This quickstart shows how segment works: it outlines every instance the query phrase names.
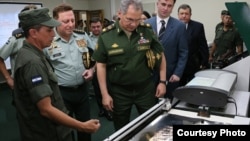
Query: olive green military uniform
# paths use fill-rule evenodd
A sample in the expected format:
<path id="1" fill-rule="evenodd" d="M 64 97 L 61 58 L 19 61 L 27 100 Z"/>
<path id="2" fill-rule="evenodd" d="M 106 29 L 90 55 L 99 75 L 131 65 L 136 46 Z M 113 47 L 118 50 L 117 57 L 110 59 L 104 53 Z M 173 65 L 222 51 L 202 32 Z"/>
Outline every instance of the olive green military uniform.
<path id="1" fill-rule="evenodd" d="M 224 24 L 225 23 L 221 22 L 217 24 L 215 30 L 215 34 L 217 31 L 217 30 L 221 28 L 222 27 L 223 29 Z"/>
<path id="2" fill-rule="evenodd" d="M 123 31 L 119 25 L 119 21 L 114 24 L 104 28 L 102 33 L 99 37 L 97 46 L 95 51 L 93 57 L 97 62 L 106 64 L 107 74 L 107 80 L 109 93 L 113 99 L 114 105 L 114 111 L 113 115 L 115 128 L 117 130 L 119 129 L 129 122 L 130 113 L 133 103 L 137 108 L 138 112 L 141 114 L 150 108 L 154 105 L 156 101 L 155 94 L 155 86 L 153 80 L 152 69 L 154 66 L 158 67 L 161 62 L 161 52 L 163 52 L 163 48 L 159 42 L 156 36 L 153 32 L 149 24 L 141 23 L 132 33 L 130 37 Z M 154 57 L 147 59 L 146 54 L 150 49 L 153 50 Z M 152 66 L 148 66 L 149 62 L 157 64 Z"/>
<path id="3" fill-rule="evenodd" d="M 214 54 L 217 61 L 220 57 L 228 51 L 230 50 L 232 52 L 229 55 L 224 58 L 228 58 L 234 55 L 236 55 L 236 46 L 243 46 L 243 42 L 242 38 L 241 38 L 239 33 L 235 27 L 232 27 L 226 31 L 223 30 L 223 26 L 222 26 L 217 29 L 215 38 L 214 42 L 215 42 L 217 48 L 216 49 Z"/>
<path id="4" fill-rule="evenodd" d="M 14 31 L 13 32 L 13 36 L 11 36 L 8 40 L 0 49 L 0 57 L 4 60 L 8 59 L 8 57 L 10 57 L 11 65 L 11 69 L 12 73 L 14 71 L 14 67 L 16 56 L 16 55 L 18 51 L 23 45 L 23 41 L 25 38 L 22 30 L 16 30 Z M 13 76 L 13 73 L 12 74 Z"/>
<path id="5" fill-rule="evenodd" d="M 22 141 L 72 141 L 71 129 L 64 126 L 58 124 L 42 116 L 39 110 L 36 105 L 38 101 L 44 98 L 49 96 L 51 98 L 51 102 L 53 106 L 67 114 L 68 114 L 59 90 L 57 83 L 57 78 L 50 63 L 46 59 L 42 51 L 39 50 L 35 47 L 25 41 L 23 43 L 23 47 L 19 50 L 15 66 L 15 76 L 14 80 L 15 90 L 14 100 L 16 105 L 17 111 L 17 118 L 19 123 Z"/>

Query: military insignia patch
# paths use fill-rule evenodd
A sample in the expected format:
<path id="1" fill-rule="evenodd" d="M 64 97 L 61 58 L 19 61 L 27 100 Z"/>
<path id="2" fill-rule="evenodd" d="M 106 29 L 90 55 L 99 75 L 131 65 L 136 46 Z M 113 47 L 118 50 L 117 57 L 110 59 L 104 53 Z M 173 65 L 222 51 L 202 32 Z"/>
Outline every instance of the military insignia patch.
<path id="1" fill-rule="evenodd" d="M 84 65 L 86 69 L 88 69 L 94 66 L 95 64 L 95 62 L 93 58 L 92 57 L 94 51 L 90 48 L 88 48 L 88 52 L 84 52 L 82 55 L 82 60 Z"/>
<path id="2" fill-rule="evenodd" d="M 81 34 L 85 34 L 85 31 L 80 29 L 74 29 L 73 32 Z"/>
<path id="3" fill-rule="evenodd" d="M 98 48 L 98 44 L 96 44 L 95 50 L 99 49 Z"/>
<path id="4" fill-rule="evenodd" d="M 53 41 L 51 44 L 51 48 L 57 48 L 58 47 L 56 43 L 56 42 Z"/>
<path id="5" fill-rule="evenodd" d="M 147 28 L 151 27 L 151 25 L 147 23 L 142 22 L 141 21 L 140 26 L 147 27 Z"/>
<path id="6" fill-rule="evenodd" d="M 157 52 L 156 56 L 157 60 L 160 60 L 161 58 L 161 54 L 158 54 Z"/>
<path id="7" fill-rule="evenodd" d="M 113 30 L 115 26 L 114 25 L 113 23 L 112 25 L 110 25 L 103 29 L 102 32 L 110 31 L 112 28 Z"/>
<path id="8" fill-rule="evenodd" d="M 48 48 L 48 52 L 50 56 L 50 59 L 53 60 L 60 58 L 65 56 L 65 53 L 61 47 L 57 45 L 58 44 L 54 41 L 50 44 L 52 45 Z"/>
<path id="9" fill-rule="evenodd" d="M 87 46 L 87 42 L 83 39 L 79 39 L 81 40 L 76 40 L 77 45 L 80 47 L 86 47 Z"/>
<path id="10" fill-rule="evenodd" d="M 34 76 L 31 78 L 32 84 L 36 84 L 35 85 L 43 82 L 43 80 L 41 76 L 39 74 L 38 76 Z"/>
<path id="11" fill-rule="evenodd" d="M 107 27 L 109 30 L 113 28 L 113 26 L 111 25 Z"/>
<path id="12" fill-rule="evenodd" d="M 112 46 L 112 48 L 117 48 L 118 46 L 115 42 Z"/>
<path id="13" fill-rule="evenodd" d="M 148 40 L 143 37 L 143 33 L 140 33 L 140 41 L 139 39 L 138 44 L 142 44 L 149 43 L 149 40 Z"/>
<path id="14" fill-rule="evenodd" d="M 22 33 L 18 33 L 20 34 L 15 34 L 15 36 L 17 39 L 21 37 L 24 37 Z"/>
<path id="15" fill-rule="evenodd" d="M 49 54 L 52 55 L 53 54 L 53 50 L 54 48 L 58 48 L 57 44 L 55 44 L 57 43 L 53 41 L 51 44 L 51 45 L 48 49 Z"/>

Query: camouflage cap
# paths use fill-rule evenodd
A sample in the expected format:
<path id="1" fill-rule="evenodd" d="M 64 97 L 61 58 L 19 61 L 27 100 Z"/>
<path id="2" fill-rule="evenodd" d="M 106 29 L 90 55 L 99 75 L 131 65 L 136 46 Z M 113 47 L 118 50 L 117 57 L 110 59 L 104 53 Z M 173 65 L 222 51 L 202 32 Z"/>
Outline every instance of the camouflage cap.
<path id="1" fill-rule="evenodd" d="M 49 16 L 49 9 L 47 8 L 40 8 L 38 9 L 30 10 L 19 13 L 19 15 L 18 15 L 22 28 L 27 28 L 36 25 L 42 25 L 50 27 L 55 27 L 60 25 L 61 23 L 54 19 Z"/>

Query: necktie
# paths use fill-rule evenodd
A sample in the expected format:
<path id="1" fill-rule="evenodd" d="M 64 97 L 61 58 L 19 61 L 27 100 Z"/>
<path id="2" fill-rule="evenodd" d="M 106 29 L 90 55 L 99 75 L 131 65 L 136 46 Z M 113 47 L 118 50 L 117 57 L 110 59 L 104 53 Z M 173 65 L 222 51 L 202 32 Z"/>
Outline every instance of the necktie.
<path id="1" fill-rule="evenodd" d="M 165 30 L 165 24 L 166 24 L 164 20 L 162 20 L 160 21 L 162 25 L 161 26 L 159 33 L 159 38 L 160 40 Z"/>

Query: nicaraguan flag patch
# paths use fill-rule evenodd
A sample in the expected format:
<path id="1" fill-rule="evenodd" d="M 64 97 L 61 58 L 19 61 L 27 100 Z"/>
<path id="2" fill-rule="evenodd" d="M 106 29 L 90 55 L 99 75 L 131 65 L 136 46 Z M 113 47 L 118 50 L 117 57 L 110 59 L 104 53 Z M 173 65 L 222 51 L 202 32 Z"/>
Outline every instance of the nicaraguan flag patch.
<path id="1" fill-rule="evenodd" d="M 41 76 L 39 75 L 40 76 L 36 76 L 32 77 L 32 83 L 35 84 L 41 83 L 43 81 Z"/>

